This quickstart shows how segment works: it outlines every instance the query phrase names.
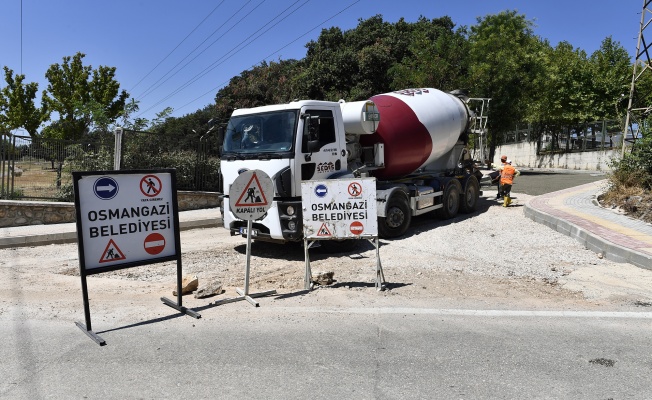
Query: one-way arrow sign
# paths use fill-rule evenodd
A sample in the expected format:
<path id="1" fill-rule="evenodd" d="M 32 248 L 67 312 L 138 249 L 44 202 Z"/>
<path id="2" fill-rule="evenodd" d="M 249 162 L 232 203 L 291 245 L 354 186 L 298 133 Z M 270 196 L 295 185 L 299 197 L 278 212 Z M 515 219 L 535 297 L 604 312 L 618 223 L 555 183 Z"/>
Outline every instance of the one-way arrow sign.
<path id="1" fill-rule="evenodd" d="M 93 187 L 94 192 L 97 197 L 103 200 L 109 200 L 115 197 L 118 193 L 119 187 L 115 179 L 111 177 L 105 176 L 106 177 L 101 177 L 96 180 Z"/>

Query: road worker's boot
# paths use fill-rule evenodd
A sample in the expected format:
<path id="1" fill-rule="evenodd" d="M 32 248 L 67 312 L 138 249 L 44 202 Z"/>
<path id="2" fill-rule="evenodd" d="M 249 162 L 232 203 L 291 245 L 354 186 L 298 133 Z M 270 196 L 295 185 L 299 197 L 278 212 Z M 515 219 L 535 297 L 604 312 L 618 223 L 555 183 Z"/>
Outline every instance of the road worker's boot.
<path id="1" fill-rule="evenodd" d="M 503 206 L 506 207 L 510 206 L 511 202 L 511 198 L 510 196 L 506 196 L 505 195 L 504 200 Z"/>

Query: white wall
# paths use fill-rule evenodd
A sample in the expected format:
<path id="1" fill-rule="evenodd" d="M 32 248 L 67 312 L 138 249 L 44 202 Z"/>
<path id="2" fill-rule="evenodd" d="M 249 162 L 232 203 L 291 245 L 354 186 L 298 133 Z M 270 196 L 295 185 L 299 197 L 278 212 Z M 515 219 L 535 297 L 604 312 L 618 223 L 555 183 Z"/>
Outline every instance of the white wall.
<path id="1" fill-rule="evenodd" d="M 519 143 L 510 144 L 497 147 L 493 162 L 494 165 L 500 165 L 500 156 L 504 154 L 517 166 L 521 167 L 542 168 L 558 168 L 576 170 L 583 170 L 606 171 L 610 170 L 609 164 L 613 158 L 619 159 L 621 154 L 621 149 L 616 149 L 558 154 L 536 155 L 536 143 L 524 142 Z"/>

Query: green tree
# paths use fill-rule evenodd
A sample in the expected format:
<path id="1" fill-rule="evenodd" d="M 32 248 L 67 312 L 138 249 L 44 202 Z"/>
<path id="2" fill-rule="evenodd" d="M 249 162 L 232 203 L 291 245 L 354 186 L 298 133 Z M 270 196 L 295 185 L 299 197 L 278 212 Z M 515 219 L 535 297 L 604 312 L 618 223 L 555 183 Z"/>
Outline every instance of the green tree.
<path id="1" fill-rule="evenodd" d="M 594 90 L 592 85 L 593 75 L 585 52 L 580 49 L 575 49 L 569 42 L 560 42 L 554 49 L 545 41 L 538 52 L 542 72 L 533 77 L 533 83 L 536 95 L 528 103 L 528 112 L 525 119 L 535 125 L 535 139 L 540 138 L 543 132 L 550 132 L 553 136 L 552 144 L 558 148 L 558 135 L 564 127 L 569 130 L 574 127 L 579 129 L 580 125 L 591 118 L 591 101 Z"/>
<path id="2" fill-rule="evenodd" d="M 391 67 L 389 71 L 392 81 L 392 89 L 396 90 L 411 87 L 432 87 L 447 91 L 462 88 L 462 78 L 466 73 L 468 63 L 466 59 L 468 45 L 464 29 L 454 30 L 455 25 L 449 17 L 429 20 L 422 16 L 415 24 L 409 24 L 408 30 L 409 34 L 407 49 L 407 53 Z M 401 21 L 394 28 L 399 29 Z"/>
<path id="3" fill-rule="evenodd" d="M 488 136 L 490 148 L 490 159 L 493 159 L 496 145 L 500 144 L 505 133 L 514 129 L 517 123 L 525 118 L 528 104 L 527 100 L 534 98 L 532 81 L 541 71 L 537 57 L 538 39 L 533 33 L 533 23 L 515 11 L 506 11 L 478 19 L 478 24 L 471 27 L 469 34 L 469 55 L 470 59 L 469 76 L 469 85 L 476 97 L 492 97 L 490 116 L 488 120 Z"/>
<path id="4" fill-rule="evenodd" d="M 124 110 L 120 117 L 122 127 L 129 130 L 139 131 L 143 131 L 148 128 L 149 122 L 146 118 L 137 118 L 139 117 L 132 118 L 132 115 L 139 111 L 139 102 L 132 98 L 130 101 L 126 102 Z"/>
<path id="5" fill-rule="evenodd" d="M 37 133 L 37 131 L 43 122 L 47 121 L 48 117 L 46 112 L 36 106 L 34 101 L 38 88 L 38 84 L 33 82 L 24 84 L 25 75 L 19 74 L 14 75 L 14 71 L 5 66 L 4 67 L 6 86 L 0 90 L 0 128 L 9 131 L 20 128 L 24 128 L 33 138 Z"/>
<path id="6" fill-rule="evenodd" d="M 602 41 L 600 49 L 596 51 L 591 55 L 589 60 L 592 72 L 592 92 L 590 108 L 594 119 L 615 119 L 624 117 L 627 105 L 627 96 L 631 83 L 631 64 L 629 55 L 619 42 L 615 42 L 610 36 Z"/>
<path id="7" fill-rule="evenodd" d="M 86 55 L 79 52 L 72 57 L 67 56 L 63 58 L 63 64 L 52 64 L 45 75 L 49 82 L 47 90 L 43 91 L 42 100 L 44 108 L 49 112 L 56 112 L 59 117 L 57 129 L 50 130 L 51 134 L 64 139 L 78 139 L 89 133 L 92 128 L 105 128 L 111 123 L 115 122 L 124 111 L 126 101 L 129 95 L 125 90 L 120 91 L 119 84 L 115 79 L 115 67 L 101 66 L 94 70 L 91 66 L 84 66 L 82 60 Z"/>
<path id="8" fill-rule="evenodd" d="M 254 67 L 250 70 L 243 71 L 240 75 L 232 78 L 227 86 L 219 90 L 215 97 L 215 104 L 216 114 L 207 119 L 216 118 L 224 123 L 230 116 L 234 109 L 254 107 L 269 104 L 276 104 L 290 101 L 300 96 L 295 86 L 295 78 L 299 73 L 300 66 L 298 61 L 291 59 L 277 62 L 264 62 Z"/>
<path id="9" fill-rule="evenodd" d="M 343 32 L 340 28 L 334 27 L 322 30 L 318 40 L 307 43 L 307 56 L 302 60 L 303 66 L 298 80 L 299 92 L 312 99 L 336 101 L 342 99 L 351 101 L 367 99 L 375 94 L 391 91 L 391 80 L 388 72 L 392 66 L 406 54 L 406 39 L 410 36 L 407 31 L 398 31 L 393 24 L 383 21 L 382 16 L 377 15 L 366 20 L 360 20 L 356 28 Z M 403 20 L 400 28 L 407 28 Z"/>

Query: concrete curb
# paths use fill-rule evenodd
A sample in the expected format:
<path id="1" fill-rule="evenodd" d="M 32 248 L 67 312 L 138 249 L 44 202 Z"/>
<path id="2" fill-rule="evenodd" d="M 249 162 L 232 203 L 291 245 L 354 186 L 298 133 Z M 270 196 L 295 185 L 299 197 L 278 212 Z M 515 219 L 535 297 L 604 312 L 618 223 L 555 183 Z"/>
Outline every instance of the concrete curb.
<path id="1" fill-rule="evenodd" d="M 0 249 L 7 248 L 33 246 L 39 246 L 53 244 L 72 243 L 77 242 L 76 224 L 72 223 L 62 224 L 63 226 L 59 232 L 53 233 L 29 234 L 0 238 Z M 179 226 L 180 231 L 202 228 L 209 228 L 218 227 L 223 225 L 223 221 L 221 217 L 212 217 L 210 218 L 195 219 L 180 221 Z"/>
<path id="2" fill-rule="evenodd" d="M 635 250 L 616 245 L 609 241 L 593 234 L 574 224 L 534 208 L 527 202 L 524 207 L 524 215 L 536 222 L 547 226 L 578 241 L 588 249 L 598 253 L 602 253 L 605 258 L 611 261 L 622 263 L 630 263 L 641 268 L 652 270 L 652 256 L 641 253 Z"/>

